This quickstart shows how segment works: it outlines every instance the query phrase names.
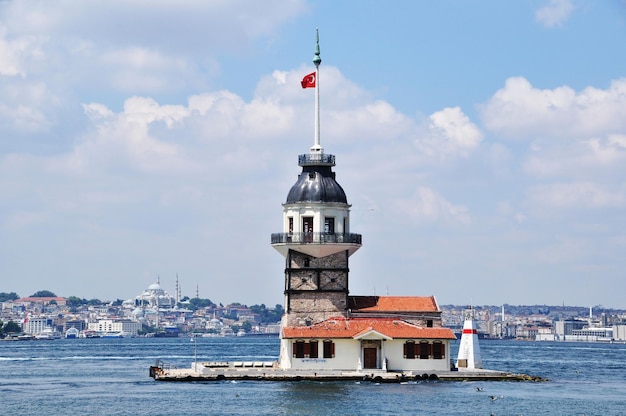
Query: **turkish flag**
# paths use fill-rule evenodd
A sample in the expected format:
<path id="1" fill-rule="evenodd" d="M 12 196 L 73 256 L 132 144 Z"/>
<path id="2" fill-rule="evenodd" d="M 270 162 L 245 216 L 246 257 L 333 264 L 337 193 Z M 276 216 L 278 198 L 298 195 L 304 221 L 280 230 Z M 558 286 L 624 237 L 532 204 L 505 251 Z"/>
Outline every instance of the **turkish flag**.
<path id="1" fill-rule="evenodd" d="M 304 77 L 301 82 L 302 88 L 314 88 L 316 85 L 316 74 L 317 73 L 313 72 Z"/>

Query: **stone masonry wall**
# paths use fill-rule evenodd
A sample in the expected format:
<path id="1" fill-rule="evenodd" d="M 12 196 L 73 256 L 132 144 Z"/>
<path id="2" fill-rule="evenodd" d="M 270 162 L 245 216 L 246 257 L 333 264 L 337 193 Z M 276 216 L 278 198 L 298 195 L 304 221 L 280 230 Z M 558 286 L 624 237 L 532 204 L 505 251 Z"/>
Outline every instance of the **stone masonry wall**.
<path id="1" fill-rule="evenodd" d="M 287 267 L 285 279 L 285 288 L 288 300 L 286 324 L 290 326 L 309 325 L 317 323 L 329 318 L 346 315 L 348 286 L 348 257 L 345 251 L 321 258 L 314 258 L 298 252 L 292 251 L 287 259 Z"/>

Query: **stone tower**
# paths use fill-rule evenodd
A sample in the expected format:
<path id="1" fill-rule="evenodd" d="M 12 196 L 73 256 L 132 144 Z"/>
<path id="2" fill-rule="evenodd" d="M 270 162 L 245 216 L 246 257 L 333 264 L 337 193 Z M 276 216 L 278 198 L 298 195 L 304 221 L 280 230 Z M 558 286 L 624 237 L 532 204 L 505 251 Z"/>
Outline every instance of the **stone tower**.
<path id="1" fill-rule="evenodd" d="M 296 182 L 290 189 L 283 207 L 283 232 L 271 234 L 271 245 L 285 257 L 284 309 L 283 326 L 310 326 L 331 317 L 346 316 L 349 308 L 348 295 L 349 258 L 361 245 L 361 235 L 350 233 L 350 209 L 345 192 L 338 182 L 332 169 L 335 165 L 335 156 L 325 153 L 320 144 L 319 129 L 319 66 L 320 62 L 319 39 L 317 35 L 314 61 L 316 71 L 306 76 L 302 83 L 303 88 L 315 87 L 315 131 L 314 144 L 307 154 L 298 155 L 298 163 L 302 170 Z"/>

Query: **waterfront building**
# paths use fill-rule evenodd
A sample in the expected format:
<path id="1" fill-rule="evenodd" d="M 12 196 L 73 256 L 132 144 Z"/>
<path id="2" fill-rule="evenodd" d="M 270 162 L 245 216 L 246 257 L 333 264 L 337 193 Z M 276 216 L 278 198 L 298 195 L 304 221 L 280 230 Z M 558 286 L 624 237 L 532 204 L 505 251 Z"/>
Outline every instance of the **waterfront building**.
<path id="1" fill-rule="evenodd" d="M 100 319 L 96 322 L 90 322 L 88 325 L 88 330 L 96 332 L 100 334 L 112 334 L 110 333 L 121 334 L 136 335 L 142 328 L 142 324 L 138 322 L 127 320 Z"/>
<path id="2" fill-rule="evenodd" d="M 613 336 L 614 340 L 625 341 L 626 341 L 626 325 L 614 325 L 612 326 L 613 332 Z"/>
<path id="3" fill-rule="evenodd" d="M 568 319 L 564 320 L 556 321 L 554 325 L 555 331 L 555 335 L 557 335 L 557 339 L 561 338 L 564 339 L 564 336 L 572 335 L 575 330 L 579 330 L 583 328 L 587 325 L 586 321 L 578 319 Z"/>
<path id="4" fill-rule="evenodd" d="M 338 182 L 334 170 L 336 156 L 325 153 L 320 143 L 319 118 L 319 66 L 321 62 L 318 38 L 314 58 L 315 72 L 307 75 L 302 82 L 302 88 L 315 88 L 315 120 L 314 143 L 307 154 L 299 155 L 298 164 L 302 170 L 296 182 L 289 191 L 283 207 L 283 232 L 271 234 L 272 246 L 285 257 L 284 296 L 285 313 L 281 322 L 280 367 L 284 369 L 391 370 L 449 370 L 450 340 L 456 338 L 450 329 L 442 327 L 441 312 L 434 297 L 388 296 L 350 296 L 349 291 L 349 258 L 362 246 L 362 235 L 350 232 L 350 207 L 345 192 Z"/>
<path id="5" fill-rule="evenodd" d="M 22 327 L 24 333 L 33 335 L 46 332 L 55 330 L 55 322 L 53 318 L 44 316 L 36 317 L 28 316 L 24 318 Z"/>
<path id="6" fill-rule="evenodd" d="M 63 330 L 65 333 L 68 329 L 73 328 L 77 329 L 79 331 L 86 329 L 87 325 L 86 321 L 81 319 L 73 319 L 69 320 L 66 320 L 64 324 L 63 325 Z"/>

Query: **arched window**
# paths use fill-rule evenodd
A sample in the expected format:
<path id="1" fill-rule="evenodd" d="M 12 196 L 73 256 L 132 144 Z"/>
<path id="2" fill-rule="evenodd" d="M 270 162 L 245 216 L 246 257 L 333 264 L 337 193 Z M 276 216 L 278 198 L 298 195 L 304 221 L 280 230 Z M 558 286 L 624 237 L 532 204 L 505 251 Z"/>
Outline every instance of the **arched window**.
<path id="1" fill-rule="evenodd" d="M 430 346 L 431 344 L 427 341 L 420 341 L 419 348 L 419 359 L 429 359 L 430 351 Z"/>
<path id="2" fill-rule="evenodd" d="M 434 341 L 432 345 L 432 351 L 433 359 L 444 359 L 445 357 L 445 345 L 440 341 Z"/>
<path id="3" fill-rule="evenodd" d="M 310 341 L 309 342 L 309 357 L 312 358 L 318 358 L 318 341 L 316 340 L 312 340 Z"/>
<path id="4" fill-rule="evenodd" d="M 323 358 L 334 358 L 335 356 L 335 345 L 333 341 L 329 340 L 324 340 L 323 345 Z"/>
<path id="5" fill-rule="evenodd" d="M 415 351 L 416 353 L 415 345 L 415 341 L 411 340 L 408 341 L 404 343 L 404 358 L 409 359 L 415 359 L 416 356 Z"/>
<path id="6" fill-rule="evenodd" d="M 301 340 L 298 340 L 293 343 L 293 357 L 296 358 L 304 358 L 305 354 L 305 342 Z"/>
<path id="7" fill-rule="evenodd" d="M 310 340 L 308 343 L 303 340 L 298 340 L 293 343 L 293 358 L 318 358 L 318 340 Z"/>

